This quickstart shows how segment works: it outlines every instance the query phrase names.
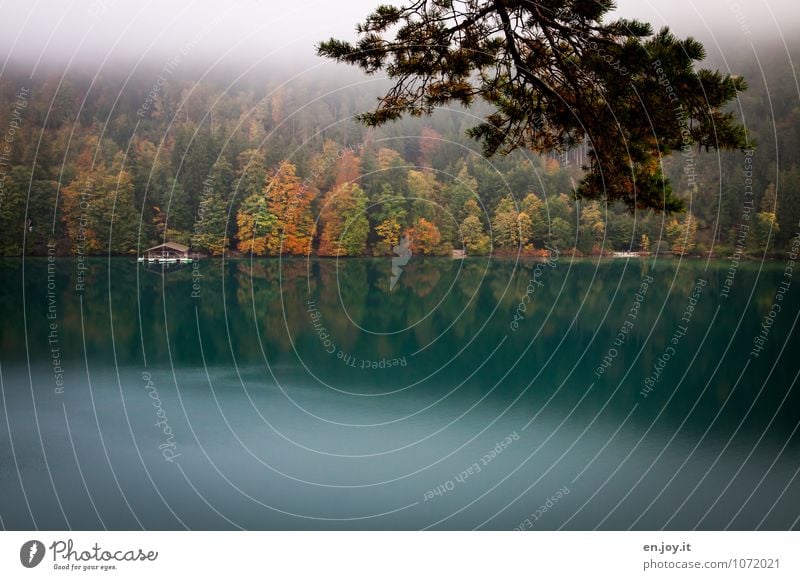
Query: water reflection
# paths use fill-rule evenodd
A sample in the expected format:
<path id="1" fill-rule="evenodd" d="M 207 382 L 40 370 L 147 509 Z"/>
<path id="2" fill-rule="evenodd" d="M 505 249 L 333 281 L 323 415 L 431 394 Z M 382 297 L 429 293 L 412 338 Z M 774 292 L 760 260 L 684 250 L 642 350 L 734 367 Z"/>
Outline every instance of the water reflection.
<path id="1" fill-rule="evenodd" d="M 392 289 L 389 260 L 210 260 L 157 272 L 123 259 L 89 261 L 82 291 L 74 260 L 4 260 L 0 295 L 3 395 L 0 478 L 5 483 L 0 508 L 6 527 L 97 528 L 383 528 L 515 528 L 558 489 L 571 490 L 535 528 L 709 528 L 791 527 L 797 515 L 798 486 L 789 484 L 797 466 L 798 395 L 795 390 L 798 298 L 787 293 L 760 356 L 748 356 L 783 274 L 782 265 L 742 264 L 729 297 L 721 297 L 728 264 L 693 261 L 572 261 L 563 257 L 552 268 L 533 261 L 412 259 Z M 163 460 L 164 424 L 166 417 L 180 455 L 172 461 Z M 513 442 L 491 453 L 511 433 Z M 62 391 L 57 383 L 55 368 L 61 369 Z M 700 279 L 703 292 L 691 297 Z"/>

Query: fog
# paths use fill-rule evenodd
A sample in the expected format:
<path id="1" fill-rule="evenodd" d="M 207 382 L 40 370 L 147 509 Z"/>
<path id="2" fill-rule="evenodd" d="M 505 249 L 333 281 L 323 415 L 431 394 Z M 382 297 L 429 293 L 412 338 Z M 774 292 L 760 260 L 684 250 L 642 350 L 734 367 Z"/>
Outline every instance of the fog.
<path id="1" fill-rule="evenodd" d="M 175 2 L 116 0 L 77 0 L 70 2 L 47 0 L 32 3 L 16 0 L 2 5 L 3 18 L 0 22 L 0 50 L 4 63 L 22 61 L 35 68 L 48 65 L 75 66 L 80 63 L 106 67 L 121 61 L 166 61 L 176 57 L 210 66 L 248 66 L 257 62 L 286 66 L 309 65 L 318 62 L 314 55 L 314 43 L 331 36 L 354 38 L 354 24 L 378 4 L 378 0 L 305 0 L 294 2 L 271 0 L 229 0 L 225 2 L 202 0 Z M 617 15 L 647 20 L 657 28 L 668 23 L 680 35 L 695 35 L 707 44 L 710 55 L 727 47 L 772 44 L 786 36 L 788 43 L 800 20 L 800 11 L 795 0 L 756 0 L 749 2 L 729 0 L 676 0 L 664 1 L 620 0 Z"/>

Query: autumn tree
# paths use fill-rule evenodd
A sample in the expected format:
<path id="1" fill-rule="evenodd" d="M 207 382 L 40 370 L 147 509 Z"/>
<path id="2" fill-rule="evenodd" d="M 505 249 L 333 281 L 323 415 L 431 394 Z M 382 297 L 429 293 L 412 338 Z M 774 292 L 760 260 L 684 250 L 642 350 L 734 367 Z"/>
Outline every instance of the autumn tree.
<path id="1" fill-rule="evenodd" d="M 478 203 L 475 198 L 470 198 L 472 199 L 467 200 L 462 210 L 465 217 L 473 216 L 481 220 L 485 214 L 481 207 Z"/>
<path id="2" fill-rule="evenodd" d="M 413 228 L 408 231 L 408 235 L 411 241 L 411 250 L 416 254 L 429 255 L 438 253 L 440 250 L 439 246 L 441 239 L 441 235 L 436 225 L 424 218 L 420 217 L 415 222 Z"/>
<path id="3" fill-rule="evenodd" d="M 383 147 L 378 150 L 377 157 L 378 167 L 384 171 L 394 168 L 400 167 L 403 163 L 402 157 L 398 151 L 387 147 Z"/>
<path id="4" fill-rule="evenodd" d="M 649 237 L 645 232 L 641 236 L 640 243 L 641 251 L 646 253 L 650 252 L 651 245 L 651 241 Z"/>
<path id="5" fill-rule="evenodd" d="M 606 226 L 599 205 L 595 202 L 589 202 L 582 207 L 580 213 L 579 228 L 578 249 L 584 254 L 591 254 L 594 248 L 598 248 L 602 246 L 605 235 Z"/>
<path id="6" fill-rule="evenodd" d="M 517 232 L 519 240 L 519 244 L 524 247 L 528 246 L 532 240 L 532 221 L 529 215 L 526 212 L 522 211 L 517 214 Z"/>
<path id="7" fill-rule="evenodd" d="M 370 216 L 377 239 L 373 251 L 375 256 L 391 255 L 395 246 L 399 243 L 401 232 L 406 228 L 407 214 L 405 207 L 405 198 L 395 193 L 390 184 L 384 183 L 380 192 L 371 203 Z"/>
<path id="8" fill-rule="evenodd" d="M 563 152 L 585 142 L 589 144 L 588 170 L 577 191 L 586 198 L 623 201 L 629 208 L 653 208 L 670 212 L 682 209 L 684 203 L 674 196 L 661 171 L 661 154 L 692 147 L 746 149 L 745 133 L 726 106 L 747 86 L 741 77 L 694 67 L 706 57 L 702 44 L 691 38 L 679 39 L 666 28 L 655 34 L 648 23 L 628 19 L 607 20 L 616 3 L 611 0 L 549 0 L 538 2 L 523 0 L 413 0 L 403 7 L 382 4 L 357 27 L 359 37 L 356 43 L 332 39 L 318 45 L 319 55 L 357 66 L 368 73 L 384 72 L 394 83 L 373 111 L 358 116 L 369 125 L 379 125 L 407 114 L 420 116 L 453 102 L 467 107 L 480 98 L 495 110 L 468 133 L 483 142 L 485 154 L 504 153 L 521 147 L 540 152 Z"/>
<path id="9" fill-rule="evenodd" d="M 310 188 L 301 183 L 296 173 L 296 166 L 285 160 L 280 165 L 274 175 L 268 179 L 265 188 L 265 194 L 268 200 L 268 210 L 276 219 L 274 227 L 270 232 L 266 244 L 266 252 L 271 255 L 277 255 L 283 253 L 302 255 L 310 254 L 315 233 L 315 221 L 311 211 L 311 203 L 315 194 Z"/>
<path id="10" fill-rule="evenodd" d="M 131 174 L 123 167 L 123 153 L 118 153 L 109 167 L 102 162 L 93 165 L 85 164 L 80 168 L 76 177 L 63 191 L 63 210 L 62 219 L 72 245 L 73 253 L 97 254 L 104 253 L 120 254 L 134 252 L 136 248 L 138 221 L 133 217 L 138 215 L 134 208 L 134 191 Z"/>
<path id="11" fill-rule="evenodd" d="M 466 250 L 468 255 L 484 255 L 491 252 L 491 241 L 489 237 L 485 232 L 483 224 L 477 216 L 473 215 L 468 215 L 462 222 L 460 227 L 464 249 Z"/>
<path id="12" fill-rule="evenodd" d="M 366 196 L 361 188 L 355 183 L 345 183 L 336 187 L 325 196 L 320 216 L 322 227 L 318 254 L 322 256 L 355 256 L 364 254 L 369 230 L 369 224 L 366 213 Z"/>
<path id="13" fill-rule="evenodd" d="M 519 213 L 515 206 L 514 200 L 509 196 L 502 199 L 495 210 L 492 222 L 492 226 L 493 242 L 496 247 L 509 249 L 510 248 L 516 248 L 520 246 Z"/>
<path id="14" fill-rule="evenodd" d="M 263 191 L 249 196 L 243 201 L 238 210 L 236 220 L 238 228 L 237 235 L 237 249 L 242 252 L 260 256 L 268 254 L 270 236 L 276 236 L 276 226 L 277 218 L 269 210 L 267 199 Z"/>
<path id="15" fill-rule="evenodd" d="M 411 216 L 413 220 L 424 218 L 432 222 L 437 221 L 439 210 L 436 206 L 437 189 L 438 185 L 433 172 L 413 169 L 408 171 L 408 189 L 412 200 L 411 205 Z"/>
<path id="16" fill-rule="evenodd" d="M 542 200 L 535 193 L 529 193 L 520 203 L 521 211 L 525 213 L 529 218 L 531 222 L 530 226 L 531 232 L 531 241 L 535 244 L 541 244 L 547 239 L 548 227 L 546 209 Z"/>
<path id="17" fill-rule="evenodd" d="M 361 176 L 360 158 L 350 149 L 346 149 L 342 153 L 336 165 L 334 187 L 357 182 Z"/>
<path id="18" fill-rule="evenodd" d="M 682 256 L 692 251 L 696 247 L 697 221 L 691 213 L 687 213 L 681 220 L 673 219 L 667 226 L 667 238 L 670 243 L 672 252 L 677 255 Z"/>
<path id="19" fill-rule="evenodd" d="M 378 238 L 373 251 L 374 255 L 379 256 L 391 255 L 393 248 L 399 244 L 402 227 L 397 220 L 392 218 L 381 221 L 375 228 L 375 232 Z"/>

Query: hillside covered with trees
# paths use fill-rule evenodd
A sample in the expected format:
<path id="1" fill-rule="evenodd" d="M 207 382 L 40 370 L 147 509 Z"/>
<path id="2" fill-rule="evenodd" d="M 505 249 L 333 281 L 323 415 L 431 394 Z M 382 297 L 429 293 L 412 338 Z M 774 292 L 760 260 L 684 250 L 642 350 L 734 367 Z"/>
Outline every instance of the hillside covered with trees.
<path id="1" fill-rule="evenodd" d="M 408 118 L 372 129 L 353 121 L 353 115 L 373 108 L 379 88 L 358 83 L 359 77 L 334 80 L 330 75 L 303 75 L 288 81 L 280 74 L 238 79 L 153 68 L 132 75 L 42 72 L 32 79 L 20 69 L 6 71 L 0 84 L 0 131 L 5 131 L 0 152 L 0 253 L 6 256 L 45 255 L 50 245 L 59 255 L 133 255 L 164 240 L 183 242 L 202 254 L 359 256 L 390 255 L 402 235 L 410 234 L 415 254 L 442 255 L 463 247 L 469 255 L 538 253 L 548 246 L 584 254 L 631 250 L 726 255 L 740 248 L 752 256 L 786 252 L 800 222 L 800 114 L 797 91 L 784 53 L 760 56 L 767 84 L 752 59 L 731 60 L 727 64 L 746 78 L 751 88 L 739 96 L 736 113 L 758 145 L 753 156 L 739 152 L 674 154 L 664 160 L 664 173 L 670 178 L 675 196 L 685 201 L 687 212 L 631 211 L 621 202 L 579 201 L 572 193 L 584 174 L 586 147 L 580 144 L 564 155 L 535 155 L 526 151 L 485 158 L 478 144 L 465 135 L 478 113 L 461 109 L 438 110 L 432 117 Z"/>

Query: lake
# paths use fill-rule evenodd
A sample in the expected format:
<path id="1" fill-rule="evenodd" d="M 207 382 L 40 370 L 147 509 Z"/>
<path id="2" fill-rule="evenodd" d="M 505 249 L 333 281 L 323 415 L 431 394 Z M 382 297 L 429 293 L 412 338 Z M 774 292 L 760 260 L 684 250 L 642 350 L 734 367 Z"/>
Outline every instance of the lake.
<path id="1" fill-rule="evenodd" d="M 4 529 L 447 529 L 462 530 L 787 529 L 798 526 L 800 511 L 800 395 L 798 391 L 800 282 L 784 260 L 766 263 L 667 259 L 574 260 L 561 255 L 546 262 L 472 258 L 461 260 L 412 257 L 391 289 L 391 259 L 205 260 L 178 268 L 147 267 L 128 259 L 2 259 L 0 345 L 0 516 Z"/>

